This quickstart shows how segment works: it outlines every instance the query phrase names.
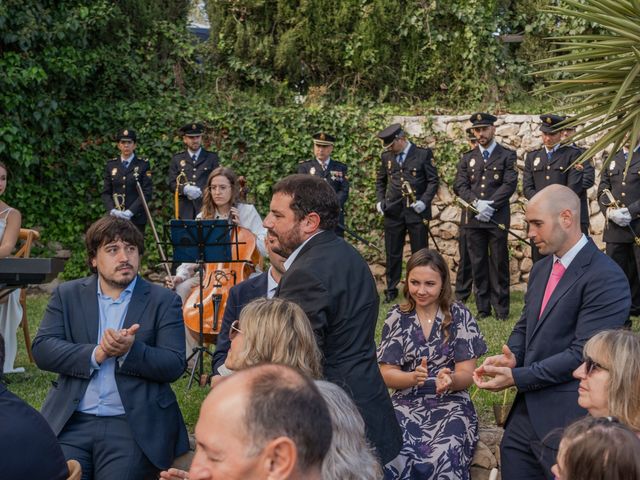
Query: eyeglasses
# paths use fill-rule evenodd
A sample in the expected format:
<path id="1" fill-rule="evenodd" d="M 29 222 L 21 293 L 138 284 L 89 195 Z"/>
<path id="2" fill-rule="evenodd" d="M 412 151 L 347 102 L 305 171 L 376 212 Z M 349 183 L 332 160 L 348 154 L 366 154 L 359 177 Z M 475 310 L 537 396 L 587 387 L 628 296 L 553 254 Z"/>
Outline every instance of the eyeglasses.
<path id="1" fill-rule="evenodd" d="M 212 185 L 208 188 L 212 191 L 218 191 L 223 192 L 229 189 L 231 187 L 228 185 Z"/>
<path id="2" fill-rule="evenodd" d="M 242 331 L 239 327 L 239 320 L 234 320 L 231 325 L 230 328 L 229 335 L 229 339 L 232 340 L 239 334 L 240 334 L 244 333 Z"/>
<path id="3" fill-rule="evenodd" d="M 585 364 L 586 374 L 589 375 L 597 368 L 598 369 L 606 371 L 610 370 L 599 363 L 594 361 L 590 356 L 584 355 L 583 360 Z"/>

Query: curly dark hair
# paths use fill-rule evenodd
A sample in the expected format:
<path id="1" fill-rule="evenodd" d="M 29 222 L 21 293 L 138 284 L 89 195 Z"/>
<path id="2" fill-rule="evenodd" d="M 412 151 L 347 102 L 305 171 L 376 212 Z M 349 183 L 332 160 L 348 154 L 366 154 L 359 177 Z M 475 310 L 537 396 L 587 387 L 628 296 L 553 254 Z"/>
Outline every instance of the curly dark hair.
<path id="1" fill-rule="evenodd" d="M 96 257 L 98 249 L 103 245 L 119 240 L 136 246 L 140 255 L 144 254 L 144 239 L 142 234 L 138 229 L 131 221 L 111 216 L 104 216 L 92 224 L 86 232 L 85 242 L 88 258 L 88 266 L 93 273 L 97 272 L 91 261 Z"/>

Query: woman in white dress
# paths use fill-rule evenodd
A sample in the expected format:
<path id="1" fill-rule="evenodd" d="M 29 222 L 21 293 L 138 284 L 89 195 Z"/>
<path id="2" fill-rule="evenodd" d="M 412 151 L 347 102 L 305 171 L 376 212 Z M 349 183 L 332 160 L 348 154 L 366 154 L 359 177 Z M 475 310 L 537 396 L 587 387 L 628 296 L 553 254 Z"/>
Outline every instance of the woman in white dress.
<path id="1" fill-rule="evenodd" d="M 24 372 L 24 368 L 14 368 L 14 363 L 17 351 L 17 340 L 16 336 L 17 328 L 22 318 L 22 308 L 19 301 L 20 289 L 16 289 L 7 294 L 8 290 L 0 291 L 0 333 L 4 337 L 5 345 L 5 359 L 2 368 L 4 373 Z M 21 215 L 19 211 L 11 207 L 0 199 L 0 257 L 6 257 L 11 254 L 17 242 L 21 225 Z M 0 196 L 4 195 L 7 185 L 7 166 L 0 161 Z"/>

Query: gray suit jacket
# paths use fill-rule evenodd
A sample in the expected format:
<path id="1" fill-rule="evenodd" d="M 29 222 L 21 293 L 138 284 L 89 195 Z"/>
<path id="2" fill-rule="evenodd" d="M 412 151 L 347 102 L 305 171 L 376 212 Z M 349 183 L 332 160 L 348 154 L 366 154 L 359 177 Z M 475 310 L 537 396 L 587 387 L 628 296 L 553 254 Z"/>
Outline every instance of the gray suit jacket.
<path id="1" fill-rule="evenodd" d="M 174 394 L 169 384 L 179 378 L 186 366 L 184 330 L 180 297 L 167 289 L 150 284 L 139 277 L 132 295 L 123 327 L 127 328 L 136 323 L 140 324 L 134 343 L 121 366 L 116 362 L 115 379 L 125 412 L 136 442 L 155 466 L 162 469 L 169 467 L 175 457 L 187 451 L 189 447 L 186 428 Z M 76 409 L 86 390 L 90 380 L 91 355 L 97 343 L 99 316 L 97 294 L 97 275 L 64 283 L 53 292 L 40 327 L 33 343 L 33 354 L 39 368 L 60 374 L 48 393 L 41 411 L 57 436 Z"/>

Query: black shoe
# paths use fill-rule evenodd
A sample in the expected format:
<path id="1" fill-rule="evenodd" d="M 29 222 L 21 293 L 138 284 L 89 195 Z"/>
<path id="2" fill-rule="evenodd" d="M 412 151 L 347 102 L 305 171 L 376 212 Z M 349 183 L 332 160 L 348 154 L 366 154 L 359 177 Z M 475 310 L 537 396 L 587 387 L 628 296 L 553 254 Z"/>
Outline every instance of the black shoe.
<path id="1" fill-rule="evenodd" d="M 397 291 L 388 291 L 386 292 L 385 293 L 385 301 L 386 303 L 390 303 L 394 301 L 397 297 L 398 294 Z"/>
<path id="2" fill-rule="evenodd" d="M 478 319 L 480 320 L 488 318 L 490 315 L 489 313 L 483 312 L 478 312 L 476 319 Z"/>

